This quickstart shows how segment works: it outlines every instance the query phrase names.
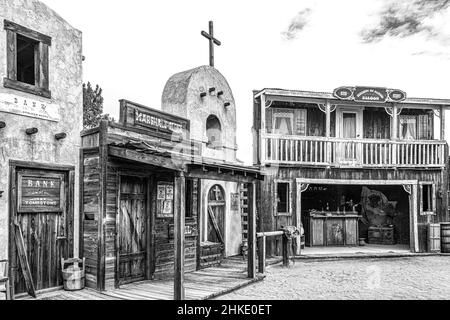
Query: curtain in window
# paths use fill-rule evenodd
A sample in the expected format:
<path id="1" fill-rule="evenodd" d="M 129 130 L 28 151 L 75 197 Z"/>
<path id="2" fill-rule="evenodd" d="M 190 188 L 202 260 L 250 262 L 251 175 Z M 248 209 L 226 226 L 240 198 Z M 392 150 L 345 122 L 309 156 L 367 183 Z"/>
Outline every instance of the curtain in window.
<path id="1" fill-rule="evenodd" d="M 277 116 L 275 122 L 275 130 L 274 130 L 276 134 L 287 135 L 292 135 L 292 119 L 289 117 Z"/>
<path id="2" fill-rule="evenodd" d="M 350 114 L 344 114 L 343 117 L 343 138 L 352 138 L 350 139 L 356 138 L 356 114 L 352 114 L 348 113 Z"/>
<path id="3" fill-rule="evenodd" d="M 414 116 L 400 116 L 399 119 L 399 123 L 400 131 L 399 129 L 400 137 L 401 139 L 410 140 L 416 140 L 417 138 L 417 118 Z"/>

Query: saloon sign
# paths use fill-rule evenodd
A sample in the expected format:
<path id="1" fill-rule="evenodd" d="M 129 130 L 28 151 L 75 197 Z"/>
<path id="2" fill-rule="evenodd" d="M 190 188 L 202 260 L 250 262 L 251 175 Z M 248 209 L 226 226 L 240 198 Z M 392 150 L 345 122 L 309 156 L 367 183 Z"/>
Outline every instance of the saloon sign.
<path id="1" fill-rule="evenodd" d="M 389 102 L 400 102 L 406 100 L 406 93 L 400 90 L 374 87 L 342 87 L 334 90 L 333 96 L 341 100 L 352 100 L 356 102 L 376 102 L 380 103 Z"/>

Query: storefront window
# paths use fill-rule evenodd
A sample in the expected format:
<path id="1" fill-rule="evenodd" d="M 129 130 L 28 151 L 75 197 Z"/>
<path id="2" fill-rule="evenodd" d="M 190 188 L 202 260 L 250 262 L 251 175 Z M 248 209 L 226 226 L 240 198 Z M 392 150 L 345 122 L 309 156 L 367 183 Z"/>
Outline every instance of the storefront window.
<path id="1" fill-rule="evenodd" d="M 280 214 L 288 214 L 290 213 L 289 206 L 290 196 L 289 198 L 290 191 L 290 187 L 289 183 L 284 183 L 280 182 L 278 183 L 277 184 L 277 213 Z"/>

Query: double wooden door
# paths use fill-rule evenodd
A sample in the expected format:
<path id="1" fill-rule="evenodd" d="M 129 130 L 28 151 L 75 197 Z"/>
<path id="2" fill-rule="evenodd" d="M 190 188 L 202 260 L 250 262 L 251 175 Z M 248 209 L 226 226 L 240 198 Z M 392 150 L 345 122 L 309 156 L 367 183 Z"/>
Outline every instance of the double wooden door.
<path id="1" fill-rule="evenodd" d="M 117 225 L 118 231 L 118 240 L 119 284 L 129 283 L 146 279 L 147 263 L 147 250 L 149 249 L 147 244 L 148 234 L 149 215 L 147 205 L 147 181 L 145 178 L 126 176 L 121 176 L 120 181 L 120 187 L 118 221 Z"/>
<path id="2" fill-rule="evenodd" d="M 12 173 L 13 181 L 11 196 L 13 200 L 10 218 L 10 241 L 12 268 L 15 294 L 30 292 L 30 281 L 36 291 L 62 286 L 61 263 L 61 258 L 67 258 L 73 254 L 73 189 L 71 183 L 73 183 L 73 173 L 44 170 L 13 169 Z"/>

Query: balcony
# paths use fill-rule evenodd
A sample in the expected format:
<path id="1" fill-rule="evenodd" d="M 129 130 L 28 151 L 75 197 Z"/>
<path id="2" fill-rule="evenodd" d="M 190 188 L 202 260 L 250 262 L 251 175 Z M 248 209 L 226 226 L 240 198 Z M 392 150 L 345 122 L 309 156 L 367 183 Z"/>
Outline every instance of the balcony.
<path id="1" fill-rule="evenodd" d="M 263 162 L 267 164 L 302 165 L 343 167 L 365 167 L 380 168 L 393 167 L 416 168 L 431 167 L 440 168 L 445 167 L 445 154 L 447 145 L 445 141 L 429 140 L 385 140 L 351 139 L 293 136 L 284 136 L 273 134 L 266 134 L 263 138 L 264 143 Z"/>

